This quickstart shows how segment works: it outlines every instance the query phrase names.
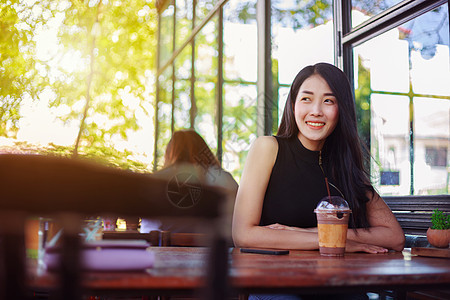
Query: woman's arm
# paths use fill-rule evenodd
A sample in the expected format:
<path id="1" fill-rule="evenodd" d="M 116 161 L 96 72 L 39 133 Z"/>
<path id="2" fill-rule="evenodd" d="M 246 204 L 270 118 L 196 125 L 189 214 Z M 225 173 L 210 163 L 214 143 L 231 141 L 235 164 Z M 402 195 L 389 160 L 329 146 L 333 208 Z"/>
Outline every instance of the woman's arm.
<path id="1" fill-rule="evenodd" d="M 248 154 L 245 166 L 242 175 L 237 195 L 234 209 L 232 231 L 233 240 L 236 247 L 251 247 L 306 250 L 318 249 L 318 241 L 317 228 L 301 228 L 291 227 L 280 224 L 274 224 L 266 226 L 259 226 L 265 194 L 269 180 L 276 158 L 278 150 L 278 144 L 275 138 L 264 136 L 257 139 L 253 144 Z M 371 234 L 363 233 L 359 234 L 358 238 L 353 238 L 354 232 L 349 233 L 349 239 L 347 243 L 346 251 L 351 252 L 362 251 L 370 253 L 382 253 L 387 250 L 381 245 L 373 245 L 372 240 L 372 234 L 378 234 L 377 222 L 373 222 L 371 216 L 374 214 L 368 210 L 369 220 L 374 227 Z M 366 242 L 361 239 L 364 234 L 366 237 Z M 381 233 L 386 235 L 386 230 Z M 378 219 L 375 215 L 373 218 Z"/>
<path id="2" fill-rule="evenodd" d="M 236 247 L 255 247 L 268 248 L 291 249 L 318 249 L 318 240 L 317 233 L 305 231 L 281 230 L 269 228 L 268 226 L 259 226 L 265 194 L 271 173 L 277 156 L 278 148 L 278 143 L 274 137 L 262 136 L 257 139 L 253 144 L 248 154 L 245 166 L 242 175 L 236 199 L 233 217 L 232 235 Z"/>
<path id="3" fill-rule="evenodd" d="M 390 209 L 379 195 L 375 192 L 370 195 L 371 200 L 367 204 L 367 216 L 371 227 L 367 230 L 363 229 L 349 229 L 347 236 L 350 240 L 361 243 L 368 243 L 382 247 L 399 251 L 403 251 L 405 239 L 404 232 Z"/>

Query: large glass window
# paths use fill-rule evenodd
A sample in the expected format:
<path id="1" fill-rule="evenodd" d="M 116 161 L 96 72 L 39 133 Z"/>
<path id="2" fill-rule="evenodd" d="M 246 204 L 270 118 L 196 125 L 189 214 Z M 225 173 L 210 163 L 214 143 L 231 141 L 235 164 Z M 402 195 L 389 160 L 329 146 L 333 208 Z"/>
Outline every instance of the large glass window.
<path id="1" fill-rule="evenodd" d="M 155 156 L 159 158 L 155 164 L 156 169 L 160 169 L 164 162 L 162 159 L 164 156 L 164 152 L 167 145 L 171 137 L 172 108 L 172 94 L 173 90 L 172 69 L 168 68 L 159 78 L 160 82 L 160 89 L 159 100 L 157 104 L 157 109 L 158 129 L 157 133 L 158 135 L 156 139 L 157 143 L 157 152 Z"/>
<path id="2" fill-rule="evenodd" d="M 353 48 L 355 92 L 361 131 L 374 159 L 371 168 L 373 180 L 380 193 L 386 195 L 431 194 L 449 193 L 449 164 L 448 149 L 450 138 L 450 95 L 449 28 L 448 5 L 444 4 L 425 13 L 358 46 Z"/>
<path id="3" fill-rule="evenodd" d="M 191 77 L 192 61 L 191 57 L 192 53 L 192 46 L 187 46 L 180 53 L 175 60 L 175 80 L 174 88 L 175 86 L 174 105 L 173 109 L 174 111 L 174 130 L 177 130 L 190 127 L 190 109 L 192 104 L 190 95 L 191 87 Z"/>
<path id="4" fill-rule="evenodd" d="M 167 9 L 163 11 L 160 18 L 160 22 L 159 27 L 161 31 L 159 41 L 160 53 L 159 62 L 166 62 L 171 56 L 172 51 L 173 53 L 174 25 L 173 27 L 174 21 L 174 6 L 170 5 Z"/>
<path id="5" fill-rule="evenodd" d="M 247 19 L 243 20 L 234 17 L 231 10 L 233 2 L 225 7 L 224 16 L 226 20 L 224 27 L 224 77 L 226 81 L 234 81 L 251 82 L 256 83 L 257 77 L 257 27 L 253 16 L 252 20 Z"/>
<path id="6" fill-rule="evenodd" d="M 160 159 L 172 130 L 192 127 L 198 131 L 222 160 L 222 166 L 239 180 L 248 149 L 258 134 L 275 133 L 281 118 L 290 85 L 298 71 L 305 66 L 319 62 L 335 63 L 346 72 L 354 85 L 359 132 L 372 158 L 370 165 L 374 185 L 384 195 L 430 194 L 449 193 L 449 114 L 450 92 L 448 4 L 444 1 L 417 2 L 407 0 L 353 1 L 283 1 L 273 0 L 262 4 L 270 4 L 270 14 L 265 13 L 257 17 L 258 0 L 199 0 L 194 1 L 173 1 L 160 15 L 161 40 L 159 58 L 159 66 L 168 68 L 158 71 L 159 86 L 156 154 Z M 273 86 L 267 87 L 267 78 L 258 78 L 258 70 L 268 66 L 257 57 L 271 52 L 271 73 Z M 263 103 L 274 122 L 266 117 L 263 122 L 257 110 L 258 102 Z M 257 31 L 268 24 L 270 34 Z M 262 129 L 257 126 L 272 127 Z"/>
<path id="7" fill-rule="evenodd" d="M 376 15 L 403 1 L 404 0 L 379 0 L 375 1 L 371 0 L 352 0 L 352 27 L 356 27 L 367 20 Z"/>
<path id="8" fill-rule="evenodd" d="M 198 20 L 202 20 L 213 10 L 215 6 L 219 1 L 217 0 L 198 0 L 194 3 L 197 3 L 196 11 L 196 15 Z M 195 1 L 182 1 L 185 2 L 193 2 Z"/>
<path id="9" fill-rule="evenodd" d="M 332 4 L 331 0 L 324 1 L 273 1 L 272 14 L 273 61 L 274 71 L 274 81 L 278 82 L 279 86 L 278 97 L 274 97 L 274 101 L 278 100 L 274 107 L 278 107 L 278 124 L 279 124 L 289 90 L 288 88 L 294 79 L 296 75 L 303 67 L 320 62 L 334 63 L 334 39 L 333 35 Z"/>
<path id="10" fill-rule="evenodd" d="M 218 18 L 216 14 L 212 19 L 200 32 L 195 39 L 196 50 L 195 65 L 195 90 L 194 92 L 196 105 L 195 118 L 195 123 L 194 127 L 199 134 L 203 137 L 213 151 L 217 151 L 218 138 L 217 135 L 217 111 L 216 88 L 218 71 L 217 46 L 217 24 Z"/>
<path id="11" fill-rule="evenodd" d="M 155 170 L 160 169 L 163 163 L 163 157 L 166 146 L 174 130 L 193 128 L 202 136 L 213 150 L 217 149 L 218 140 L 217 135 L 216 87 L 218 72 L 217 66 L 218 62 L 217 56 L 218 48 L 218 10 L 216 5 L 219 1 L 172 1 L 165 10 L 161 12 L 159 53 L 158 86 L 159 95 L 156 101 L 157 117 L 155 152 Z M 193 29 L 200 25 L 195 35 Z M 206 17 L 208 22 L 202 23 Z"/>
<path id="12" fill-rule="evenodd" d="M 225 99 L 224 103 L 223 132 L 224 137 L 223 144 L 224 153 L 223 160 L 223 167 L 232 173 L 235 177 L 240 178 L 241 172 L 243 168 L 247 154 L 251 144 L 256 139 L 256 121 L 257 109 L 256 102 L 257 94 L 256 85 L 248 85 L 231 83 L 225 85 L 224 89 Z"/>
<path id="13" fill-rule="evenodd" d="M 247 1 L 233 0 L 228 2 L 224 9 L 224 62 L 223 117 L 223 125 L 222 129 L 223 135 L 222 147 L 223 151 L 222 164 L 223 168 L 232 173 L 236 180 L 239 180 L 250 145 L 256 137 L 257 101 L 257 91 L 256 87 L 257 75 L 257 36 L 256 13 L 256 1 Z"/>
<path id="14" fill-rule="evenodd" d="M 193 25 L 192 10 L 192 1 L 175 1 L 176 5 L 176 48 L 180 47 L 184 43 L 186 38 L 191 34 Z"/>
<path id="15" fill-rule="evenodd" d="M 450 140 L 450 99 L 445 99 L 422 97 L 415 97 L 413 102 L 414 108 L 414 139 L 415 143 L 414 164 L 414 190 L 415 194 L 442 194 L 449 193 L 449 159 L 447 154 Z"/>

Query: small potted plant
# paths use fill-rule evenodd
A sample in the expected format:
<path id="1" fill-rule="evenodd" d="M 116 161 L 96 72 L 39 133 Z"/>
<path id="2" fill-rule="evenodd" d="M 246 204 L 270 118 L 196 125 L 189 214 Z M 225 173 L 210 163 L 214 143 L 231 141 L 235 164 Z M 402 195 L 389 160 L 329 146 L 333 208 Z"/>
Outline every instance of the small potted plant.
<path id="1" fill-rule="evenodd" d="M 445 248 L 449 247 L 450 237 L 450 216 L 437 209 L 435 209 L 432 214 L 431 219 L 432 226 L 427 230 L 427 237 L 428 241 L 432 246 L 441 248 Z"/>

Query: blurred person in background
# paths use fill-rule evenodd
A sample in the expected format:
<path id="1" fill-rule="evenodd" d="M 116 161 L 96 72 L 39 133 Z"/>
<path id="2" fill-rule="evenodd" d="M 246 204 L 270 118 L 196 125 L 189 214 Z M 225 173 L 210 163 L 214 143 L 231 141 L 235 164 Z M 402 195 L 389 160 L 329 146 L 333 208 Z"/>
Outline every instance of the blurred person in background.
<path id="1" fill-rule="evenodd" d="M 195 131 L 191 129 L 186 129 L 174 132 L 166 148 L 163 168 L 155 173 L 155 176 L 169 180 L 169 181 L 176 180 L 181 183 L 194 182 L 198 181 L 202 184 L 223 188 L 228 196 L 225 215 L 228 216 L 226 222 L 226 226 L 231 228 L 231 221 L 234 204 L 234 200 L 239 186 L 230 173 L 222 169 L 219 161 L 208 146 L 202 137 Z M 201 229 L 195 220 L 169 220 L 171 221 L 142 219 L 141 222 L 141 232 L 146 233 L 152 230 L 161 230 L 175 232 L 196 232 Z M 191 197 L 195 197 L 195 195 L 187 195 L 185 203 L 179 203 L 180 207 L 192 204 Z"/>

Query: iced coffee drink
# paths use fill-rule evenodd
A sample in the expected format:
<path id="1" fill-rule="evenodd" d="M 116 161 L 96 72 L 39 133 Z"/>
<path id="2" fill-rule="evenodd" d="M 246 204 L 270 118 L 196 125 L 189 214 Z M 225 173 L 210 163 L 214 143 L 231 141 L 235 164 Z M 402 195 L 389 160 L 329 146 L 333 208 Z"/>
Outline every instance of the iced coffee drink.
<path id="1" fill-rule="evenodd" d="M 327 196 L 321 200 L 314 211 L 316 213 L 318 225 L 319 249 L 321 255 L 328 256 L 342 256 L 344 255 L 347 236 L 348 222 L 351 211 L 349 208 L 348 204 L 343 198 L 336 196 Z"/>

